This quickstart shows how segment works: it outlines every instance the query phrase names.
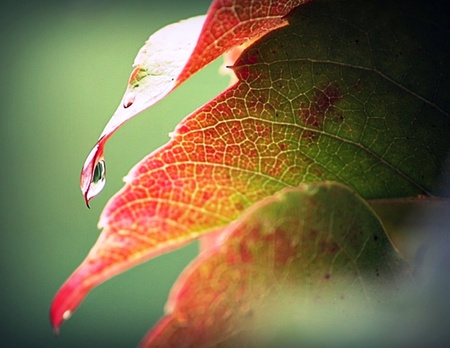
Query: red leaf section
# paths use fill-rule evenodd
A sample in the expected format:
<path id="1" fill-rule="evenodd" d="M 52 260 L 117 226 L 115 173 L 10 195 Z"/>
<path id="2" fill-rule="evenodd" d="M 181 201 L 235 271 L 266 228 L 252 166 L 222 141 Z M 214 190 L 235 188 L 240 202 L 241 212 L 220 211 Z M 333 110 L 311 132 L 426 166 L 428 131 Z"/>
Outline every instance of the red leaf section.
<path id="1" fill-rule="evenodd" d="M 99 225 L 103 230 L 98 240 L 84 261 L 57 293 L 51 308 L 51 320 L 55 331 L 67 319 L 92 288 L 109 278 L 139 263 L 182 245 L 204 234 L 227 224 L 248 206 L 261 199 L 291 184 L 273 177 L 283 172 L 290 173 L 292 160 L 286 160 L 286 154 L 281 151 L 286 147 L 286 133 L 276 131 L 271 123 L 265 124 L 256 119 L 247 118 L 245 112 L 250 106 L 239 96 L 246 91 L 232 88 L 191 115 L 179 124 L 168 144 L 150 155 L 133 168 L 125 179 L 127 185 L 110 200 L 103 213 Z M 236 117 L 242 109 L 241 119 L 222 120 L 234 114 Z M 293 180 L 300 181 L 300 173 Z M 264 158 L 261 164 L 258 158 Z"/>
<path id="2" fill-rule="evenodd" d="M 263 0 L 259 1 L 247 0 L 215 0 L 210 6 L 206 20 L 197 44 L 192 54 L 191 58 L 186 65 L 178 80 L 181 82 L 230 49 L 243 43 L 250 39 L 261 35 L 277 27 L 287 24 L 284 18 L 292 9 L 311 0 Z"/>
<path id="3" fill-rule="evenodd" d="M 251 120 L 219 124 L 216 128 L 215 123 L 239 105 L 228 105 L 237 101 L 231 90 L 220 99 L 212 102 L 184 121 L 178 128 L 169 144 L 151 155 L 132 170 L 128 177 L 126 187 L 113 198 L 105 209 L 99 225 L 105 229 L 84 261 L 57 293 L 51 308 L 51 322 L 56 332 L 64 320 L 69 317 L 91 289 L 105 280 L 141 262 L 196 238 L 212 228 L 225 225 L 247 206 L 285 186 L 283 182 L 266 183 L 266 175 L 256 175 L 250 171 L 266 170 L 248 159 L 262 153 L 271 158 L 275 149 L 254 141 L 274 132 L 270 126 L 262 126 Z M 178 80 L 181 81 L 230 48 L 273 28 L 284 22 L 283 18 L 292 8 L 307 1 L 262 1 L 261 2 L 236 1 L 215 1 L 212 5 L 198 43 L 187 67 Z M 115 120 L 110 131 L 103 132 L 99 141 L 89 155 L 82 172 L 81 184 L 87 203 L 103 186 L 104 163 L 103 154 L 105 142 L 116 128 L 122 124 L 124 120 Z M 282 167 L 283 159 L 282 155 L 274 159 L 269 159 L 265 165 L 275 171 Z M 256 179 L 250 184 L 241 171 Z M 137 79 L 135 70 L 130 83 Z M 131 109 L 135 106 L 122 103 Z M 94 183 L 94 192 L 90 191 Z M 231 204 L 223 204 L 224 200 Z"/>
<path id="4" fill-rule="evenodd" d="M 95 174 L 99 169 L 99 162 L 104 162 L 104 147 L 110 136 L 125 122 L 156 103 L 190 76 L 221 55 L 232 48 L 287 23 L 284 17 L 294 8 L 309 0 L 263 0 L 255 2 L 248 0 L 215 0 L 211 5 L 195 46 L 191 54 L 188 44 L 180 58 L 175 60 L 170 67 L 162 71 L 152 72 L 154 66 L 166 65 L 167 57 L 179 55 L 179 46 L 183 45 L 185 39 L 179 39 L 180 35 L 188 35 L 188 40 L 195 42 L 197 29 L 203 19 L 191 19 L 179 25 L 168 26 L 169 31 L 158 33 L 149 47 L 144 46 L 137 57 L 131 74 L 126 92 L 117 110 L 106 126 L 97 142 L 89 154 L 84 164 L 81 175 L 80 184 L 87 205 L 89 206 L 89 200 L 96 196 L 104 186 L 103 179 L 98 184 L 98 179 Z M 158 53 L 161 49 L 174 51 L 170 52 L 159 61 Z M 191 31 L 195 37 L 189 37 Z M 166 43 L 172 40 L 174 45 Z M 183 54 L 189 54 L 185 58 Z M 161 82 L 157 79 L 162 77 Z M 184 25 L 190 23 L 194 25 Z M 142 82 L 147 79 L 146 83 Z"/>

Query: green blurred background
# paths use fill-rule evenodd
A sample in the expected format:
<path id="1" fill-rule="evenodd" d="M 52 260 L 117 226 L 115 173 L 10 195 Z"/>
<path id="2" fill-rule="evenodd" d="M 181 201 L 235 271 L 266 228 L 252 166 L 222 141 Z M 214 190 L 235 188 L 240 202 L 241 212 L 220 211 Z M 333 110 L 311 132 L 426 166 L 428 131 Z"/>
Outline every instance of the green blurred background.
<path id="1" fill-rule="evenodd" d="M 110 1 L 98 0 L 66 1 L 7 1 L 0 4 L 1 32 L 1 151 L 1 300 L 0 347 L 134 347 L 163 313 L 163 307 L 172 284 L 182 269 L 197 253 L 196 243 L 152 260 L 114 278 L 94 289 L 70 320 L 62 326 L 60 336 L 55 338 L 50 327 L 48 311 L 53 297 L 60 286 L 85 257 L 100 233 L 96 226 L 102 209 L 109 198 L 123 186 L 122 177 L 143 157 L 169 140 L 168 135 L 181 119 L 215 96 L 227 86 L 228 79 L 217 74 L 221 59 L 199 73 L 162 101 L 125 125 L 112 137 L 107 146 L 108 183 L 103 193 L 91 202 L 91 211 L 85 207 L 79 187 L 79 174 L 85 158 L 121 99 L 137 52 L 150 35 L 163 26 L 207 11 L 210 0 L 193 1 L 151 0 Z"/>

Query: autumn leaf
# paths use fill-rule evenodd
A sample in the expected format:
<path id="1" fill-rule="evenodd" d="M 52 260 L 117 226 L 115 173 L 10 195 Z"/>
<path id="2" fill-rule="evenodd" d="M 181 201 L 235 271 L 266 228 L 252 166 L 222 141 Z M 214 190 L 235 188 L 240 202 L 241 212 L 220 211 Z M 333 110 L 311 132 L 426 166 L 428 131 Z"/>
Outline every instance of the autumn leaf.
<path id="1" fill-rule="evenodd" d="M 152 35 L 139 52 L 135 60 L 126 91 L 116 111 L 104 129 L 85 162 L 81 173 L 80 184 L 87 206 L 89 207 L 89 201 L 101 191 L 105 184 L 105 175 L 106 169 L 104 157 L 104 146 L 111 135 L 125 122 L 156 103 L 178 86 L 190 76 L 227 51 L 236 46 L 240 45 L 273 29 L 287 24 L 285 17 L 293 8 L 309 0 L 263 0 L 253 4 L 247 1 L 231 0 L 214 0 L 211 5 L 206 16 L 200 16 L 167 26 Z"/>
<path id="2" fill-rule="evenodd" d="M 393 248 L 378 219 L 365 201 L 340 184 L 324 183 L 307 185 L 287 189 L 254 205 L 224 231 L 222 244 L 201 254 L 181 275 L 170 295 L 166 308 L 167 314 L 149 333 L 142 343 L 142 347 L 193 347 L 214 346 L 235 347 L 264 342 L 282 326 L 298 322 L 322 323 L 321 329 L 326 336 L 331 331 L 339 332 L 340 323 L 355 325 L 357 319 L 365 318 L 388 302 L 395 287 L 401 287 L 408 276 L 406 264 Z M 304 333 L 297 335 L 304 339 L 308 334 L 306 325 L 299 328 Z M 322 309 L 326 307 L 326 315 L 321 315 Z"/>
<path id="3" fill-rule="evenodd" d="M 168 144 L 152 153 L 133 168 L 127 176 L 125 187 L 111 199 L 103 212 L 99 225 L 103 230 L 98 240 L 84 261 L 60 289 L 53 303 L 51 314 L 53 325 L 56 329 L 70 315 L 91 289 L 103 281 L 141 262 L 226 226 L 254 203 L 285 188 L 307 182 L 338 181 L 352 188 L 366 199 L 404 197 L 442 194 L 441 187 L 450 187 L 450 177 L 444 173 L 444 164 L 450 145 L 450 129 L 448 85 L 449 78 L 448 31 L 444 17 L 436 16 L 432 7 L 398 7 L 398 3 L 342 1 L 328 3 L 312 2 L 299 8 L 288 17 L 289 25 L 271 32 L 246 49 L 233 67 L 239 82 L 183 120 L 174 131 Z"/>

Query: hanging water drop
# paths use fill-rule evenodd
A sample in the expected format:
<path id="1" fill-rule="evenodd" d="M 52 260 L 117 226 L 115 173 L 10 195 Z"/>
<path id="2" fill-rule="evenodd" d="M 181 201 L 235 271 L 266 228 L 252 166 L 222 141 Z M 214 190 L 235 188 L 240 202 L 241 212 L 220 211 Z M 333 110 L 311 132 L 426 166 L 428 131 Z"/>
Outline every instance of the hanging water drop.
<path id="1" fill-rule="evenodd" d="M 94 197 L 99 194 L 104 187 L 106 183 L 106 166 L 104 158 L 104 154 L 103 149 L 106 138 L 102 137 L 93 148 L 87 157 L 81 172 L 80 181 L 80 187 L 84 197 L 87 207 L 89 207 L 89 201 Z"/>
<path id="2" fill-rule="evenodd" d="M 88 190 L 85 194 L 85 198 L 87 206 L 89 207 L 89 200 L 99 194 L 104 187 L 106 183 L 106 165 L 104 159 L 100 159 L 96 164 L 92 175 L 92 179 L 89 186 Z"/>

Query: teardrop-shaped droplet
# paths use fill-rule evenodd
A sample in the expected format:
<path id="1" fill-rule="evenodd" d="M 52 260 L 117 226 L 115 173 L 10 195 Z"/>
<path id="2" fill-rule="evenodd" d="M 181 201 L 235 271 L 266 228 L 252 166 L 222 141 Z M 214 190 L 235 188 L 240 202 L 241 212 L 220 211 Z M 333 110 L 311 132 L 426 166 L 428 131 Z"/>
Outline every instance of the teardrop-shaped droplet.
<path id="1" fill-rule="evenodd" d="M 86 192 L 86 197 L 87 201 L 99 194 L 100 192 L 104 187 L 106 183 L 106 165 L 104 159 L 100 159 L 97 163 L 94 169 L 94 171 L 90 185 L 87 194 Z"/>
<path id="2" fill-rule="evenodd" d="M 102 190 L 105 185 L 106 181 L 105 177 L 106 175 L 106 167 L 104 157 L 104 145 L 106 138 L 102 136 L 97 143 L 93 148 L 86 159 L 81 172 L 80 179 L 80 187 L 86 202 L 87 207 L 89 207 L 89 200 L 96 196 Z"/>

